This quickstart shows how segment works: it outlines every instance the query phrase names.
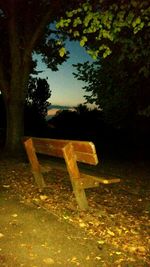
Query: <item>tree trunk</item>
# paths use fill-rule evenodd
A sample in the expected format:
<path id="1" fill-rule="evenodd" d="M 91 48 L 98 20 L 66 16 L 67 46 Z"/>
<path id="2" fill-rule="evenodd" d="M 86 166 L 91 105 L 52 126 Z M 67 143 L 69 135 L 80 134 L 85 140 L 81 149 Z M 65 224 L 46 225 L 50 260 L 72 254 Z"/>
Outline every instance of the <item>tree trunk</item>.
<path id="1" fill-rule="evenodd" d="M 12 98 L 7 101 L 6 106 L 7 125 L 6 134 L 6 141 L 5 148 L 7 152 L 14 153 L 14 155 L 22 151 L 21 139 L 24 134 L 24 103 L 21 102 L 23 101 L 16 101 L 15 97 L 14 95 L 12 100 Z"/>

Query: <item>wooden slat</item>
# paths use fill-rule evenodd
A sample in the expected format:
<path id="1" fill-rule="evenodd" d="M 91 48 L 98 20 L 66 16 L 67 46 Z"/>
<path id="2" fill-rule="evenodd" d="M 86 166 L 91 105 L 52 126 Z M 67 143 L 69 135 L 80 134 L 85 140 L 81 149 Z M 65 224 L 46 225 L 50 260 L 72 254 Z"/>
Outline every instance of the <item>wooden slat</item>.
<path id="1" fill-rule="evenodd" d="M 96 153 L 95 146 L 92 142 L 84 141 L 71 141 L 73 140 L 69 141 L 72 143 L 74 150 L 75 151 L 82 152 L 90 154 Z"/>
<path id="2" fill-rule="evenodd" d="M 80 175 L 81 179 L 80 179 L 82 187 L 85 189 L 89 188 L 98 187 L 99 185 L 99 181 L 95 179 L 92 178 L 94 177 L 86 174 L 81 173 Z"/>
<path id="3" fill-rule="evenodd" d="M 87 163 L 93 165 L 97 165 L 98 163 L 98 159 L 96 154 L 92 154 L 77 152 L 75 151 L 76 156 L 76 160 L 79 162 Z"/>
<path id="4" fill-rule="evenodd" d="M 92 142 L 87 141 L 69 140 L 57 139 L 41 138 L 32 137 L 33 142 L 37 144 L 44 143 L 42 144 L 46 144 L 59 148 L 63 148 L 66 144 L 71 142 L 73 145 L 75 151 L 78 151 L 88 153 L 96 153 L 95 146 Z M 30 137 L 25 137 L 22 139 L 26 139 Z"/>
<path id="5" fill-rule="evenodd" d="M 61 157 L 62 159 L 63 155 L 62 149 L 58 148 L 50 147 L 47 143 L 46 145 L 44 144 L 39 145 L 39 144 L 34 143 L 34 148 L 35 146 L 36 153 L 40 153 L 46 155 L 54 156 L 57 157 Z"/>
<path id="6" fill-rule="evenodd" d="M 118 178 L 111 177 L 107 179 L 107 177 L 101 177 L 103 176 L 98 177 L 86 174 L 80 173 L 82 174 L 80 174 L 83 187 L 84 188 L 96 187 L 99 183 L 105 184 L 109 184 L 116 183 L 120 182 L 120 179 Z"/>
<path id="7" fill-rule="evenodd" d="M 64 140 L 60 139 L 56 139 L 40 138 L 32 137 L 32 139 L 36 153 L 40 153 L 43 154 L 58 157 L 63 157 L 63 152 L 62 150 L 64 146 L 71 142 L 71 143 L 73 146 L 74 152 L 76 156 L 76 160 L 80 162 L 96 165 L 98 164 L 98 160 L 95 148 L 95 146 L 92 142 L 84 141 Z M 25 140 L 29 137 L 24 137 L 24 141 Z"/>

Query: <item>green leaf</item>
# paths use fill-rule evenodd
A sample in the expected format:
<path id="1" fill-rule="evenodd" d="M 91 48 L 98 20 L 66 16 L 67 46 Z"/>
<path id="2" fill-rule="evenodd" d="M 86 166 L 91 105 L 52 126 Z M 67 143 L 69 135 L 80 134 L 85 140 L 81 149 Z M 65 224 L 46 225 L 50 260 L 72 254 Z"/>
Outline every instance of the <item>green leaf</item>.
<path id="1" fill-rule="evenodd" d="M 141 23 L 141 19 L 142 18 L 138 17 L 133 21 L 132 26 L 135 27 L 139 24 Z"/>
<path id="2" fill-rule="evenodd" d="M 86 41 L 87 43 L 87 37 L 85 36 L 83 36 L 80 42 L 80 46 L 82 46 L 82 48 L 85 44 Z"/>
<path id="3" fill-rule="evenodd" d="M 78 18 L 75 18 L 73 23 L 73 27 L 77 27 L 75 26 L 82 24 L 82 22 L 80 18 L 81 17 L 76 17 Z"/>
<path id="4" fill-rule="evenodd" d="M 90 4 L 87 2 L 88 3 L 84 3 L 82 6 L 83 9 L 86 13 L 87 11 L 92 9 Z"/>
<path id="5" fill-rule="evenodd" d="M 64 19 L 62 17 L 58 23 L 56 23 L 56 28 L 59 28 L 64 26 Z"/>
<path id="6" fill-rule="evenodd" d="M 80 35 L 79 31 L 74 31 L 73 34 L 74 37 L 80 36 Z"/>
<path id="7" fill-rule="evenodd" d="M 60 40 L 57 40 L 56 43 L 56 45 L 60 46 L 62 43 Z"/>
<path id="8" fill-rule="evenodd" d="M 66 13 L 67 17 L 71 18 L 73 16 L 73 12 L 72 11 L 68 12 L 68 10 Z"/>
<path id="9" fill-rule="evenodd" d="M 66 50 L 63 46 L 59 51 L 60 56 L 62 57 L 66 54 Z"/>
<path id="10" fill-rule="evenodd" d="M 81 40 L 80 42 L 80 46 L 82 46 L 83 47 L 85 43 L 84 40 Z"/>

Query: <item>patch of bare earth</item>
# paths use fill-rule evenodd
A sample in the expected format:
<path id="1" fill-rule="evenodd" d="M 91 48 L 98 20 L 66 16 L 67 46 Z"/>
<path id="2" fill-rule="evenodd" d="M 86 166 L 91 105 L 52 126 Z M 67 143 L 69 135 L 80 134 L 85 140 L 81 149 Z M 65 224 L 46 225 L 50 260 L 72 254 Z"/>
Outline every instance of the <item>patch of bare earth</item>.
<path id="1" fill-rule="evenodd" d="M 19 195 L 23 202 L 27 202 L 34 203 L 34 205 L 41 206 L 70 223 L 85 230 L 88 235 L 94 237 L 97 241 L 100 252 L 109 245 L 113 246 L 114 250 L 109 250 L 109 255 L 113 260 L 108 259 L 108 262 L 104 262 L 102 252 L 99 257 L 102 266 L 150 266 L 149 250 L 150 246 L 150 220 L 149 216 L 150 210 L 150 189 L 149 185 L 150 173 L 150 169 L 148 163 L 134 163 L 111 161 L 104 165 L 100 168 L 99 166 L 94 169 L 89 169 L 90 172 L 94 172 L 98 175 L 105 173 L 122 177 L 122 181 L 118 184 L 106 185 L 101 185 L 95 189 L 88 189 L 86 193 L 90 207 L 88 211 L 80 211 L 77 206 L 66 169 L 64 168 L 57 169 L 51 162 L 52 169 L 44 174 L 47 186 L 42 193 L 36 188 L 29 164 L 10 161 L 0 161 L 0 183 L 4 189 L 10 190 L 10 195 L 15 194 Z"/>

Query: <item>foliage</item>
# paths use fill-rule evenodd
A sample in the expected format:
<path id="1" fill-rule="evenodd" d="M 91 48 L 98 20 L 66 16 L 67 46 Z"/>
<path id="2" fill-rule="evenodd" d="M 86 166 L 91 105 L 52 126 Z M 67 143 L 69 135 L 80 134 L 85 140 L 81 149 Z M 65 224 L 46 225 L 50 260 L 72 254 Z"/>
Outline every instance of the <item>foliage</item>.
<path id="1" fill-rule="evenodd" d="M 150 13 L 150 9 L 148 1 L 142 0 L 132 0 L 128 1 L 124 0 L 120 0 L 114 3 L 114 1 L 110 0 L 107 1 L 103 0 L 98 0 L 92 1 L 88 0 L 83 3 L 81 3 L 79 7 L 66 13 L 66 16 L 62 17 L 58 23 L 57 22 L 57 27 L 61 29 L 69 34 L 71 39 L 77 39 L 80 41 L 80 45 L 87 47 L 88 53 L 92 55 L 95 60 L 99 55 L 103 55 L 104 58 L 111 54 L 111 45 L 117 42 L 122 40 L 122 34 L 129 31 L 135 36 L 145 28 L 148 29 L 150 26 L 149 17 Z M 130 40 L 127 36 L 126 43 L 126 48 L 129 46 L 128 42 L 134 51 L 134 43 L 130 42 Z M 139 52 L 135 49 L 133 57 Z"/>
<path id="2" fill-rule="evenodd" d="M 28 134 L 34 135 L 36 134 L 40 134 L 41 135 L 44 130 L 46 126 L 46 119 L 45 119 L 47 112 L 47 108 L 50 104 L 48 101 L 51 95 L 51 91 L 50 90 L 49 85 L 46 79 L 36 78 L 32 78 L 34 77 L 30 76 L 28 87 L 28 93 L 26 99 L 24 113 L 25 111 L 25 133 Z M 1 109 L 0 118 L 0 127 L 3 134 L 3 136 L 6 129 L 6 112 L 3 98 L 1 93 L 0 95 L 0 111 Z M 4 140 L 4 135 L 3 138 Z"/>
<path id="3" fill-rule="evenodd" d="M 28 89 L 28 94 L 26 98 L 25 109 L 25 131 L 31 135 L 36 134 L 36 135 L 41 134 L 44 130 L 46 126 L 46 120 L 45 118 L 47 114 L 47 108 L 49 104 L 48 99 L 49 99 L 51 95 L 51 91 L 50 90 L 49 85 L 46 79 L 37 78 L 33 78 L 31 75 L 29 82 Z"/>
<path id="4" fill-rule="evenodd" d="M 80 104 L 75 107 L 76 112 L 80 115 L 87 114 L 89 112 L 89 108 L 85 105 L 84 104 Z"/>
<path id="5" fill-rule="evenodd" d="M 68 33 L 71 39 L 76 39 L 80 41 L 80 45 L 85 47 L 87 51 L 93 58 L 99 60 L 91 65 L 87 63 L 83 65 L 78 63 L 76 77 L 88 84 L 84 88 L 92 96 L 86 95 L 87 102 L 96 103 L 103 111 L 104 117 L 106 121 L 115 125 L 120 125 L 133 122 L 136 116 L 142 112 L 142 114 L 147 114 L 147 109 L 149 105 L 149 92 L 150 60 L 150 51 L 147 47 L 150 41 L 150 20 L 149 22 L 150 8 L 147 0 L 130 0 L 132 1 L 120 0 L 116 2 L 109 0 L 97 0 L 93 1 L 87 0 L 76 9 L 66 13 L 66 16 L 61 18 L 57 25 L 57 27 Z"/>
<path id="6" fill-rule="evenodd" d="M 30 77 L 29 83 L 28 86 L 28 93 L 26 99 L 26 105 L 29 107 L 34 107 L 32 108 L 38 111 L 36 112 L 42 115 L 40 116 L 45 118 L 45 117 L 47 113 L 47 108 L 49 104 L 48 99 L 49 99 L 51 95 L 51 91 L 50 90 L 49 85 L 46 79 L 36 78 Z"/>
<path id="7" fill-rule="evenodd" d="M 89 94 L 84 96 L 88 103 L 95 103 L 98 107 L 102 109 L 105 121 L 116 126 L 123 126 L 133 124 L 133 123 L 142 109 L 143 110 L 149 106 L 150 93 L 149 88 L 149 78 L 146 78 L 143 73 L 137 75 L 139 68 L 137 62 L 128 61 L 128 57 L 120 62 L 119 62 L 118 58 L 117 53 L 114 52 L 108 59 L 100 59 L 95 62 L 91 64 L 87 62 L 83 64 L 75 65 L 77 71 L 74 74 L 76 78 L 85 82 L 87 84 L 82 88 Z"/>

